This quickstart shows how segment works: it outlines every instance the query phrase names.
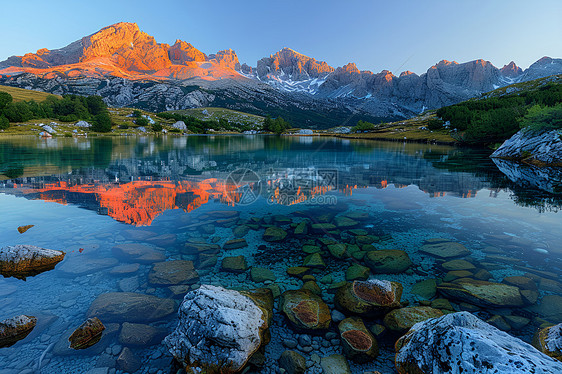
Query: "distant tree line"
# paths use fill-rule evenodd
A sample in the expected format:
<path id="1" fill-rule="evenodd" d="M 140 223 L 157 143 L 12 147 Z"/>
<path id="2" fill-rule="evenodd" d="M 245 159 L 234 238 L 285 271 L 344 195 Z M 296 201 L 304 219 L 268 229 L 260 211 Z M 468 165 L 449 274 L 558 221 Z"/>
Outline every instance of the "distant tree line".
<path id="1" fill-rule="evenodd" d="M 54 96 L 49 96 L 43 102 L 30 101 L 14 102 L 12 96 L 5 92 L 0 92 L 0 129 L 4 129 L 8 128 L 10 123 L 16 123 L 25 122 L 34 119 L 51 119 L 58 120 L 62 122 L 76 122 L 82 120 L 90 122 L 92 125 L 91 130 L 101 132 L 107 132 L 111 130 L 111 119 L 106 105 L 100 96 L 89 96 L 65 95 L 61 98 Z"/>
<path id="2" fill-rule="evenodd" d="M 212 119 L 206 120 L 197 118 L 193 116 L 185 115 L 179 113 L 167 112 L 162 112 L 157 114 L 158 117 L 165 119 L 178 121 L 182 121 L 185 123 L 188 130 L 194 133 L 198 133 L 203 134 L 209 132 L 209 130 L 216 131 L 226 131 L 241 132 L 251 130 L 254 128 L 250 125 L 237 122 L 230 122 L 224 118 L 219 118 L 218 120 Z"/>
<path id="3" fill-rule="evenodd" d="M 461 141 L 474 144 L 487 144 L 501 142 L 510 137 L 522 128 L 530 126 L 535 130 L 552 126 L 560 126 L 560 121 L 554 119 L 560 115 L 560 104 L 562 100 L 562 84 L 549 83 L 535 90 L 525 90 L 520 92 L 499 97 L 492 97 L 484 99 L 471 100 L 438 109 L 436 113 L 443 121 L 450 121 L 450 129 L 456 129 L 457 133 L 456 137 Z"/>

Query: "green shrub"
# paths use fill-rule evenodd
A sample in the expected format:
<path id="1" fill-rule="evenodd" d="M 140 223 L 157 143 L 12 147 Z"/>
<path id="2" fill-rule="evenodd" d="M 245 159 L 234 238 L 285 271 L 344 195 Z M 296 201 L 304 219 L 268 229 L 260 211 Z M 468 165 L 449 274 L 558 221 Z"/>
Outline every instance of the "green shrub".
<path id="1" fill-rule="evenodd" d="M 0 111 L 2 111 L 8 104 L 12 103 L 13 99 L 11 95 L 8 93 L 4 92 L 0 92 Z"/>
<path id="2" fill-rule="evenodd" d="M 353 132 L 359 132 L 372 131 L 376 129 L 376 126 L 372 123 L 360 120 L 351 130 Z"/>
<path id="3" fill-rule="evenodd" d="M 527 113 L 520 121 L 520 127 L 528 131 L 547 131 L 562 128 L 562 103 L 557 104 L 557 105 L 550 107 L 535 105 L 530 108 Z"/>
<path id="4" fill-rule="evenodd" d="M 161 132 L 163 130 L 163 126 L 159 123 L 155 123 L 150 127 L 152 127 L 152 131 L 157 132 Z"/>
<path id="5" fill-rule="evenodd" d="M 147 127 L 149 123 L 148 119 L 143 117 L 141 117 L 137 119 L 136 118 L 135 122 L 137 126 L 141 127 Z"/>
<path id="6" fill-rule="evenodd" d="M 267 116 L 264 120 L 263 126 L 263 130 L 268 132 L 272 132 L 278 134 L 280 134 L 286 130 L 290 128 L 290 124 L 281 117 L 275 118 L 277 119 L 272 119 L 271 117 Z"/>
<path id="7" fill-rule="evenodd" d="M 432 119 L 428 121 L 427 126 L 428 129 L 433 131 L 442 130 L 443 128 L 443 122 L 437 119 Z"/>
<path id="8" fill-rule="evenodd" d="M 101 113 L 94 117 L 93 125 L 92 123 L 91 129 L 92 131 L 99 132 L 107 132 L 111 131 L 112 123 L 111 124 L 111 119 L 108 113 Z"/>
<path id="9" fill-rule="evenodd" d="M 0 130 L 8 129 L 9 127 L 9 120 L 4 116 L 0 116 Z"/>

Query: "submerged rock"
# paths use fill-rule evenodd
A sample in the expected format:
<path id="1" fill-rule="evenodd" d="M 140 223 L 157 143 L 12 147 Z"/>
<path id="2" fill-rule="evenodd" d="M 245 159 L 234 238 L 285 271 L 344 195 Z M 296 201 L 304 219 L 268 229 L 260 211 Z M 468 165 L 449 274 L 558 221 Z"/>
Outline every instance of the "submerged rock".
<path id="1" fill-rule="evenodd" d="M 32 276 L 48 270 L 52 270 L 58 263 L 64 259 L 65 255 L 63 251 L 42 248 L 31 245 L 17 245 L 13 246 L 7 246 L 0 249 L 0 274 L 6 277 L 15 277 L 20 279 L 24 279 L 28 276 Z"/>
<path id="2" fill-rule="evenodd" d="M 400 283 L 383 280 L 374 279 L 366 281 L 355 281 L 351 283 L 347 283 L 338 289 L 335 295 L 334 302 L 338 309 L 349 313 L 367 316 L 380 316 L 393 309 L 400 307 L 400 301 L 403 288 Z"/>
<path id="3" fill-rule="evenodd" d="M 321 359 L 321 366 L 324 374 L 351 374 L 351 370 L 347 361 L 345 357 L 338 354 L 334 354 L 329 356 L 323 357 Z"/>
<path id="4" fill-rule="evenodd" d="M 190 284 L 196 283 L 199 279 L 199 276 L 193 265 L 193 261 L 176 260 L 156 263 L 151 270 L 148 277 L 150 283 L 156 285 L 167 285 Z"/>
<path id="5" fill-rule="evenodd" d="M 388 313 L 384 318 L 384 325 L 391 330 L 399 332 L 405 332 L 417 323 L 428 319 L 442 316 L 443 312 L 437 309 L 430 307 L 418 306 L 420 307 L 408 307 L 394 310 Z"/>
<path id="6" fill-rule="evenodd" d="M 445 259 L 466 256 L 470 254 L 470 251 L 462 244 L 446 240 L 438 240 L 431 240 L 427 242 L 421 247 L 420 251 L 436 257 Z"/>
<path id="7" fill-rule="evenodd" d="M 34 328 L 36 326 L 37 320 L 36 318 L 32 316 L 21 315 L 16 317 L 11 318 L 0 321 L 0 348 L 9 347 L 13 345 L 17 342 L 25 338 Z"/>
<path id="8" fill-rule="evenodd" d="M 179 321 L 175 331 L 165 339 L 165 343 L 173 356 L 187 369 L 195 372 L 224 373 L 235 373 L 241 370 L 257 350 L 269 341 L 267 333 L 272 312 L 264 307 L 273 305 L 271 293 L 258 295 L 259 299 L 269 295 L 272 300 L 258 303 L 246 293 L 203 284 L 200 288 L 187 294 L 179 310 Z"/>
<path id="9" fill-rule="evenodd" d="M 248 267 L 245 257 L 241 254 L 240 256 L 228 257 L 223 258 L 221 265 L 221 270 L 227 272 L 238 273 L 242 273 L 246 271 Z"/>
<path id="10" fill-rule="evenodd" d="M 78 350 L 88 348 L 94 345 L 100 341 L 105 327 L 101 321 L 96 317 L 94 317 L 87 320 L 75 330 L 73 334 L 69 337 L 68 341 L 70 342 L 70 348 Z"/>
<path id="11" fill-rule="evenodd" d="M 174 312 L 176 307 L 174 301 L 170 299 L 164 299 L 149 295 L 136 293 L 120 292 L 112 292 L 102 294 L 96 298 L 90 307 L 87 313 L 88 318 L 96 316 L 104 320 L 120 322 L 140 322 L 160 320 Z"/>
<path id="12" fill-rule="evenodd" d="M 318 296 L 309 290 L 290 290 L 283 293 L 280 300 L 280 308 L 295 328 L 300 331 L 314 331 L 326 329 L 329 327 L 331 320 L 330 310 L 324 301 Z"/>
<path id="13" fill-rule="evenodd" d="M 286 374 L 304 374 L 306 370 L 306 361 L 304 357 L 298 353 L 292 350 L 288 350 L 283 352 L 279 360 L 279 367 L 285 370 Z"/>
<path id="14" fill-rule="evenodd" d="M 378 344 L 375 338 L 366 328 L 361 318 L 357 317 L 351 317 L 345 319 L 339 323 L 338 327 L 342 340 L 343 349 L 346 356 L 352 360 L 359 363 L 363 363 L 371 361 L 378 355 L 379 351 Z"/>
<path id="15" fill-rule="evenodd" d="M 534 335 L 533 340 L 533 345 L 539 350 L 543 353 L 559 361 L 562 361 L 562 323 L 557 325 L 545 328 L 540 330 Z"/>
<path id="16" fill-rule="evenodd" d="M 428 320 L 415 324 L 408 333 L 397 341 L 395 362 L 398 373 L 403 374 L 427 374 L 436 373 L 451 374 L 455 373 L 476 374 L 484 373 L 507 374 L 520 373 L 553 374 L 562 372 L 562 364 L 540 352 L 530 345 L 488 324 L 467 312 L 459 312 Z"/>
<path id="17" fill-rule="evenodd" d="M 400 273 L 408 269 L 413 264 L 406 252 L 401 250 L 377 250 L 368 252 L 365 258 L 365 262 L 371 269 L 373 273 L 385 274 L 392 273 Z"/>
<path id="18" fill-rule="evenodd" d="M 510 285 L 477 280 L 468 278 L 462 278 L 450 283 L 443 283 L 437 286 L 438 291 L 447 297 L 483 307 L 512 307 L 524 305 L 523 299 L 518 288 Z"/>
<path id="19" fill-rule="evenodd" d="M 119 342 L 124 345 L 129 346 L 137 346 L 144 347 L 160 343 L 165 334 L 163 330 L 144 324 L 138 324 L 125 322 L 123 323 L 119 337 Z"/>
<path id="20" fill-rule="evenodd" d="M 137 262 L 147 264 L 158 262 L 165 261 L 166 257 L 162 252 L 153 248 L 143 244 L 133 243 L 129 243 L 125 244 L 120 244 L 112 248 L 112 252 L 115 257 L 122 260 L 129 262 Z"/>
<path id="21" fill-rule="evenodd" d="M 281 228 L 275 227 L 268 227 L 265 231 L 263 237 L 264 241 L 272 242 L 281 241 L 285 239 L 287 235 L 287 232 Z"/>

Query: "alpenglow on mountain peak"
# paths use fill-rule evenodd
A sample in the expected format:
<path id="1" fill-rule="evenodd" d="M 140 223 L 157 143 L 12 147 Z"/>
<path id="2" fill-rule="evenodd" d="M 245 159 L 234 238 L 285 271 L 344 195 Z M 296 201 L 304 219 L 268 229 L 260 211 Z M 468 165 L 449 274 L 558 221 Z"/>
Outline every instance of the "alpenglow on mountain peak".
<path id="1" fill-rule="evenodd" d="M 359 69 L 353 61 L 338 68 L 287 47 L 257 61 L 254 67 L 240 63 L 235 50 L 228 49 L 212 53 L 205 53 L 185 40 L 177 39 L 173 45 L 157 42 L 155 38 L 141 30 L 136 23 L 121 22 L 103 28 L 62 48 L 50 50 L 45 48 L 20 56 L 13 56 L 0 63 L 0 83 L 46 91 L 57 94 L 100 94 L 110 106 L 143 106 L 151 110 L 185 109 L 200 106 L 219 106 L 261 114 L 279 107 L 289 110 L 335 110 L 347 113 L 366 112 L 377 120 L 410 117 L 422 111 L 456 103 L 509 84 L 562 73 L 562 59 L 543 57 L 524 71 L 512 62 L 499 69 L 487 60 L 481 59 L 459 63 L 455 61 L 441 60 L 421 75 L 406 71 L 396 76 L 387 69 L 377 73 Z M 135 83 L 142 81 L 142 86 Z"/>

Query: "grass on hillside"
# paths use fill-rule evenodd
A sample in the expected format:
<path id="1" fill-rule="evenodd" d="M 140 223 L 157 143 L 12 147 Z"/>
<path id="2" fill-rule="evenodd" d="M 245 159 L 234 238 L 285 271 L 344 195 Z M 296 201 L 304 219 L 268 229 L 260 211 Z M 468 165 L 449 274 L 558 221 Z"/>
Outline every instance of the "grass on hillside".
<path id="1" fill-rule="evenodd" d="M 250 125 L 262 125 L 265 117 L 256 115 L 224 108 L 210 107 L 205 107 L 203 108 L 199 108 L 180 110 L 171 111 L 172 113 L 176 113 L 188 116 L 192 116 L 198 119 L 205 120 L 218 120 L 222 118 L 234 122 Z"/>
<path id="2" fill-rule="evenodd" d="M 15 102 L 28 101 L 33 100 L 39 102 L 45 101 L 48 96 L 54 96 L 61 99 L 61 96 L 38 91 L 24 89 L 8 86 L 0 85 L 0 92 L 6 92 L 10 94 Z"/>

